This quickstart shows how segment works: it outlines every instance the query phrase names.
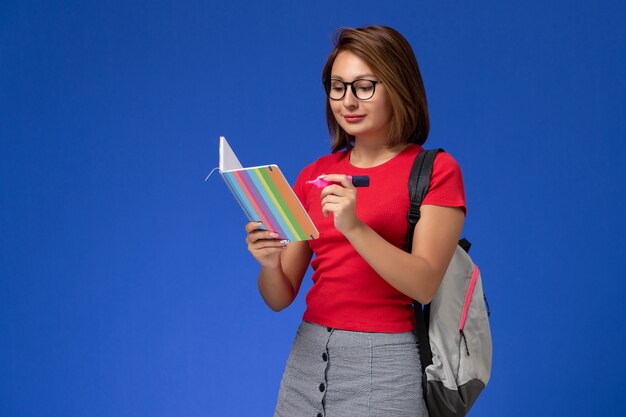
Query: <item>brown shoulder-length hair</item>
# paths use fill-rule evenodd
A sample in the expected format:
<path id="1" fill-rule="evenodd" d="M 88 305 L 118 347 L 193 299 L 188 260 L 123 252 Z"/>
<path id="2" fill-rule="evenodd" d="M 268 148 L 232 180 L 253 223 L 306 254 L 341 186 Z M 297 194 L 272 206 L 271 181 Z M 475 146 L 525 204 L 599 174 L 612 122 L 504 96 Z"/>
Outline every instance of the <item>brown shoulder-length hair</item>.
<path id="1" fill-rule="evenodd" d="M 368 26 L 360 28 L 341 28 L 336 33 L 334 49 L 330 54 L 323 70 L 322 77 L 325 87 L 331 78 L 332 67 L 337 56 L 344 51 L 349 51 L 365 61 L 384 85 L 389 94 L 392 113 L 387 146 L 392 147 L 400 144 L 411 143 L 425 144 L 430 126 L 426 95 L 419 67 L 412 48 L 408 42 L 398 31 L 386 26 Z M 328 128 L 333 141 L 332 146 L 332 153 L 353 146 L 354 137 L 346 133 L 337 122 L 333 114 L 329 101 L 326 102 L 326 113 Z"/>

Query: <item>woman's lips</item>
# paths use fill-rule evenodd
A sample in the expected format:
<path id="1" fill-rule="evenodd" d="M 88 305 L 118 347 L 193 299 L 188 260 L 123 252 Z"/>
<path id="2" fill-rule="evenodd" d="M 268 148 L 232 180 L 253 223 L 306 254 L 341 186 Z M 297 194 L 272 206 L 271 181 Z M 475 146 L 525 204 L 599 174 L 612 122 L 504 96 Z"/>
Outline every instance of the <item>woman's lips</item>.
<path id="1" fill-rule="evenodd" d="M 356 123 L 362 120 L 365 116 L 363 115 L 343 115 L 344 119 L 349 123 Z"/>

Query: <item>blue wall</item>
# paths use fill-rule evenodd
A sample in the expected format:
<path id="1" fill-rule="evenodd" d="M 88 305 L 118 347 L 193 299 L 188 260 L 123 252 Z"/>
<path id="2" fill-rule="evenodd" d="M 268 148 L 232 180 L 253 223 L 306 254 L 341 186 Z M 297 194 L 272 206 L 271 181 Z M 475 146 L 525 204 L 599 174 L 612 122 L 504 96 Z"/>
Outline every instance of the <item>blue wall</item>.
<path id="1" fill-rule="evenodd" d="M 21 0 L 0 5 L 0 416 L 271 416 L 286 356 L 304 308 L 303 297 L 311 282 L 307 276 L 301 294 L 289 309 L 277 315 L 265 307 L 256 290 L 257 266 L 244 247 L 244 217 L 219 175 L 203 180 L 217 164 L 218 135 L 225 135 L 245 165 L 278 163 L 292 182 L 302 167 L 329 150 L 320 76 L 336 27 L 386 23 L 403 32 L 415 48 L 427 88 L 433 127 L 428 146 L 442 146 L 458 160 L 464 171 L 469 210 L 464 234 L 474 242 L 473 254 L 482 270 L 492 311 L 494 362 L 492 381 L 470 415 L 479 416 L 625 416 L 623 395 L 626 384 L 626 315 L 621 311 L 626 290 L 624 198 L 626 170 L 626 7 L 619 1 L 432 2 L 416 1 L 379 2 L 161 1 L 46 2 Z"/>

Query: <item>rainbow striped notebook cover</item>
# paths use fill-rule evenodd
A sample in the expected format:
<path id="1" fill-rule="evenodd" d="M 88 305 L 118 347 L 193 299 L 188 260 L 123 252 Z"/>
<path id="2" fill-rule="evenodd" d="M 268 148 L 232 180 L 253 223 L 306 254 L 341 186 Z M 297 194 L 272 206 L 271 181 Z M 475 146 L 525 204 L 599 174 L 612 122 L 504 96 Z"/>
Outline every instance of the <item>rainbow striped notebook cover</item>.
<path id="1" fill-rule="evenodd" d="M 281 239 L 291 241 L 313 240 L 319 237 L 319 233 L 277 165 L 272 165 L 244 168 L 239 161 L 224 137 L 220 137 L 219 158 L 219 172 L 250 221 L 259 221 L 263 223 L 263 228 L 278 233 Z"/>

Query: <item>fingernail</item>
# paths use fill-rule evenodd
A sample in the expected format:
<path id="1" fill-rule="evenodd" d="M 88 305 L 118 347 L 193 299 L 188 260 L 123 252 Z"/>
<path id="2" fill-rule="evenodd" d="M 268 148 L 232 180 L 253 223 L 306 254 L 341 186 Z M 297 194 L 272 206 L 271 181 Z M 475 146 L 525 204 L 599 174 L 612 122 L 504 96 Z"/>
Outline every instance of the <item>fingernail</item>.
<path id="1" fill-rule="evenodd" d="M 273 232 L 271 234 L 270 232 L 270 237 L 273 238 L 277 238 L 280 236 L 277 233 Z"/>

